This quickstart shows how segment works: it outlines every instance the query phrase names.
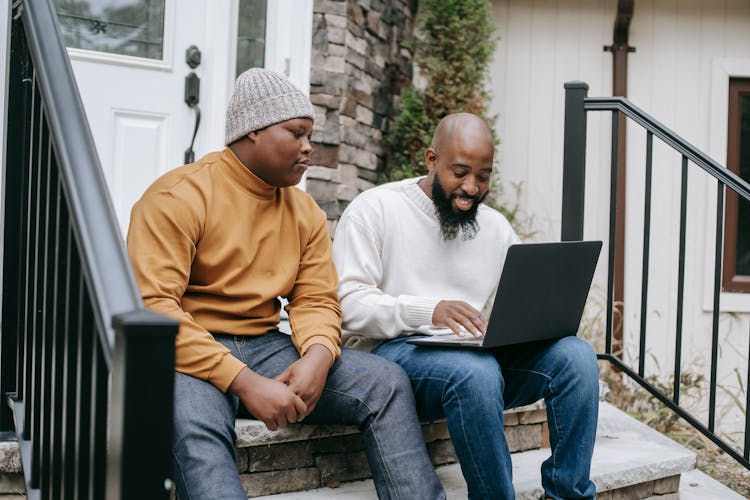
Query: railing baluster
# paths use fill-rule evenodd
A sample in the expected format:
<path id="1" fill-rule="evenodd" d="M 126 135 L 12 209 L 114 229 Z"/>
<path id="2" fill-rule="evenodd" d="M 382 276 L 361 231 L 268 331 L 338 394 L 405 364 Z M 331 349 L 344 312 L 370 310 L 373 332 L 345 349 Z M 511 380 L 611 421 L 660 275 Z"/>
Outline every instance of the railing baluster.
<path id="1" fill-rule="evenodd" d="M 46 182 L 44 197 L 45 203 L 43 233 L 44 238 L 42 292 L 42 332 L 43 336 L 42 349 L 41 407 L 40 422 L 40 490 L 42 498 L 48 498 L 51 467 L 51 440 L 52 418 L 51 411 L 52 407 L 53 361 L 53 344 L 55 332 L 54 305 L 55 254 L 54 250 L 57 244 L 55 234 L 57 181 L 51 145 L 48 141 L 45 166 Z"/>
<path id="2" fill-rule="evenodd" d="M 30 209 L 30 194 L 33 182 L 30 165 L 30 154 L 28 150 L 32 141 L 31 133 L 28 133 L 23 144 L 25 151 L 23 161 L 16 164 L 14 170 L 20 171 L 23 178 L 19 193 L 22 197 L 19 201 L 21 216 L 19 222 L 18 238 L 20 247 L 19 254 L 18 300 L 19 298 L 17 327 L 18 331 L 17 351 L 15 373 L 15 386 L 16 398 L 23 400 L 26 370 L 25 363 L 27 348 L 26 342 L 29 289 L 28 277 L 29 273 L 29 231 Z M 33 99 L 29 98 L 27 111 L 29 124 L 33 123 Z M 2 335 L 4 345 L 6 341 L 11 335 Z M 33 79 L 28 93 L 33 95 Z M 8 197 L 14 195 L 6 192 L 4 196 Z M 6 226 L 11 222 L 5 221 Z M 8 272 L 6 267 L 4 274 Z"/>
<path id="3" fill-rule="evenodd" d="M 48 197 L 48 158 L 50 151 L 49 140 L 49 131 L 44 117 L 40 123 L 40 152 L 37 164 L 39 180 L 37 187 L 37 196 L 35 212 L 36 222 L 34 253 L 34 303 L 32 335 L 33 339 L 33 348 L 32 399 L 24 404 L 31 408 L 31 459 L 30 484 L 32 488 L 39 488 L 42 471 L 42 441 L 41 437 L 44 415 L 44 403 L 43 399 L 45 342 L 46 335 L 45 326 L 45 299 L 46 291 L 45 286 L 46 250 L 46 224 Z"/>
<path id="4" fill-rule="evenodd" d="M 715 424 L 716 402 L 717 368 L 719 332 L 720 299 L 721 285 L 722 255 L 724 212 L 724 185 L 721 181 L 717 181 L 716 229 L 713 304 L 712 338 L 711 357 L 711 368 L 709 392 L 709 411 L 708 428 L 712 433 L 714 430 Z"/>
<path id="5" fill-rule="evenodd" d="M 748 360 L 745 383 L 746 400 L 745 403 L 745 410 L 744 414 L 745 416 L 743 456 L 746 461 L 750 459 L 750 356 L 747 356 Z"/>
<path id="6" fill-rule="evenodd" d="M 681 184 L 681 194 L 678 265 L 677 305 L 676 312 L 676 334 L 675 357 L 673 388 L 673 400 L 675 404 L 679 405 L 680 395 L 681 371 L 682 338 L 683 332 L 683 314 L 685 262 L 686 238 L 687 192 L 688 182 L 688 159 L 683 154 L 682 159 Z"/>
<path id="7" fill-rule="evenodd" d="M 108 372 L 105 358 L 102 352 L 101 344 L 97 342 L 96 355 L 96 374 L 92 410 L 93 414 L 92 437 L 91 484 L 91 500 L 97 500 L 105 497 L 106 462 L 107 456 L 107 412 L 108 390 Z"/>
<path id="8" fill-rule="evenodd" d="M 38 179 L 38 171 L 35 167 L 38 144 L 39 113 L 41 104 L 36 83 L 36 73 L 32 74 L 31 88 L 30 125 L 27 160 L 22 167 L 28 172 L 29 178 L 25 207 L 26 218 L 25 233 L 25 245 L 26 249 L 23 285 L 24 299 L 24 306 L 21 313 L 24 358 L 19 363 L 19 368 L 22 372 L 19 377 L 19 387 L 18 396 L 22 401 L 30 391 L 32 363 L 31 365 L 31 356 L 33 313 L 33 262 L 35 223 L 36 194 Z M 25 409 L 24 420 L 23 439 L 29 439 L 30 409 Z"/>
<path id="9" fill-rule="evenodd" d="M 62 424 L 63 402 L 67 395 L 64 389 L 64 376 L 63 372 L 65 351 L 67 292 L 68 248 L 67 235 L 67 216 L 60 178 L 56 175 L 55 219 L 54 224 L 55 249 L 54 256 L 55 268 L 53 288 L 52 292 L 54 300 L 53 319 L 53 334 L 52 379 L 50 385 L 50 391 L 52 400 L 51 411 L 50 445 L 51 449 L 48 492 L 47 497 L 51 499 L 59 499 L 61 495 L 60 485 L 62 457 Z M 53 171 L 57 174 L 58 165 L 55 160 Z"/>
<path id="10" fill-rule="evenodd" d="M 652 172 L 653 144 L 653 134 L 647 131 L 645 178 L 644 213 L 643 245 L 642 270 L 641 304 L 640 321 L 639 362 L 639 376 L 644 377 L 645 370 L 646 348 L 646 337 L 647 315 L 649 262 L 650 242 L 651 208 Z"/>
<path id="11" fill-rule="evenodd" d="M 75 480 L 77 472 L 76 465 L 77 414 L 79 387 L 77 383 L 77 371 L 79 364 L 79 352 L 82 323 L 82 297 L 84 292 L 83 281 L 78 252 L 70 225 L 68 231 L 69 258 L 68 263 L 69 267 L 68 276 L 69 287 L 68 291 L 69 303 L 66 312 L 70 317 L 67 323 L 64 386 L 66 396 L 63 427 L 64 431 L 64 459 L 62 464 L 63 488 L 61 497 L 65 500 L 71 500 L 75 498 Z"/>
<path id="12" fill-rule="evenodd" d="M 19 397 L 26 402 L 33 396 L 33 386 L 34 328 L 36 303 L 35 302 L 36 293 L 35 288 L 37 242 L 36 238 L 38 215 L 38 188 L 40 180 L 38 161 L 40 143 L 42 114 L 41 113 L 41 99 L 34 74 L 32 85 L 32 125 L 28 168 L 30 173 L 30 179 L 28 197 L 27 255 L 25 288 L 26 296 L 23 331 L 24 338 L 23 383 Z M 24 425 L 21 437 L 25 440 L 31 439 L 32 420 L 31 416 L 32 408 L 30 403 L 24 405 Z"/>
<path id="13" fill-rule="evenodd" d="M 25 238 L 25 188 L 28 176 L 27 164 L 28 160 L 31 124 L 31 81 L 29 71 L 30 65 L 26 41 L 22 32 L 11 28 L 8 75 L 18 75 L 20 78 L 9 78 L 7 100 L 7 124 L 17 124 L 7 129 L 4 177 L 5 188 L 3 194 L 4 211 L 2 216 L 3 246 L 3 265 L 2 288 L 5 292 L 2 303 L 2 321 L 0 332 L 18 332 L 18 335 L 6 334 L 0 336 L 0 432 L 12 432 L 13 424 L 12 412 L 5 400 L 6 394 L 18 394 L 23 355 L 22 333 L 22 312 L 24 308 L 24 268 L 26 252 L 24 248 Z M 18 21 L 13 20 L 11 26 L 18 25 Z"/>
<path id="14" fill-rule="evenodd" d="M 612 115 L 611 161 L 610 176 L 610 210 L 608 252 L 607 298 L 605 353 L 612 354 L 613 317 L 615 249 L 616 219 L 617 170 L 618 170 L 617 160 L 619 112 L 613 110 Z"/>
<path id="15" fill-rule="evenodd" d="M 97 408 L 97 398 L 100 385 L 99 376 L 100 376 L 99 353 L 99 343 L 95 341 L 91 353 L 92 357 L 89 363 L 91 376 L 90 382 L 91 386 L 91 397 L 87 404 L 87 409 L 89 413 L 90 425 L 86 431 L 88 435 L 87 441 L 89 445 L 87 452 L 88 454 L 87 468 L 85 477 L 89 500 L 96 500 L 95 491 L 95 480 L 94 473 L 97 459 L 96 452 L 96 438 L 98 421 Z M 95 329 L 91 334 L 93 339 L 97 339 L 98 333 Z"/>
<path id="16" fill-rule="evenodd" d="M 76 455 L 77 475 L 75 481 L 76 488 L 74 494 L 74 498 L 89 498 L 89 488 L 90 452 L 91 420 L 92 382 L 93 378 L 92 367 L 93 354 L 97 338 L 90 301 L 87 291 L 83 295 L 81 324 L 78 349 L 79 357 L 77 362 L 78 410 L 76 424 Z"/>
<path id="17" fill-rule="evenodd" d="M 91 396 L 86 406 L 90 416 L 91 425 L 86 430 L 88 436 L 87 441 L 89 445 L 87 452 L 88 453 L 87 468 L 85 478 L 88 495 L 86 498 L 90 500 L 96 500 L 94 483 L 95 481 L 94 474 L 96 458 L 96 428 L 98 424 L 97 419 L 97 398 L 99 385 L 99 372 L 100 368 L 99 364 L 98 347 L 98 342 L 95 342 L 91 353 L 92 357 L 89 364 L 90 368 L 91 378 L 90 382 L 91 386 Z M 94 339 L 98 334 L 95 330 L 92 334 Z"/>

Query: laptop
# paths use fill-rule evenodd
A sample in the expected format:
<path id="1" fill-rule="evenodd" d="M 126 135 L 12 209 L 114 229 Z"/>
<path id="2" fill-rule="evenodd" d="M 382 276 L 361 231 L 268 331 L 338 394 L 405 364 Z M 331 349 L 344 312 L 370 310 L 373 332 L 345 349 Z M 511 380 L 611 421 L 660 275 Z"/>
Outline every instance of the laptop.
<path id="1" fill-rule="evenodd" d="M 513 244 L 508 251 L 485 335 L 477 339 L 467 332 L 465 337 L 449 334 L 410 338 L 406 342 L 422 346 L 463 347 L 484 349 L 576 335 L 602 246 L 602 241 L 567 241 L 549 243 Z"/>

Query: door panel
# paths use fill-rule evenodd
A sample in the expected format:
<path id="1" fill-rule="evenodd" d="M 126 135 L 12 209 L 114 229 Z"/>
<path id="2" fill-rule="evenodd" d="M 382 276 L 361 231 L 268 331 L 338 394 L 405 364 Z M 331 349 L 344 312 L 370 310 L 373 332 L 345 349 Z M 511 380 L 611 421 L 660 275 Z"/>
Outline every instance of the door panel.
<path id="1" fill-rule="evenodd" d="M 128 215 L 132 206 L 133 198 L 144 192 L 152 180 L 159 176 L 161 166 L 166 165 L 168 144 L 167 135 L 170 117 L 166 114 L 136 112 L 114 109 L 113 114 L 113 150 L 111 170 L 105 174 L 108 180 L 116 212 L 121 221 L 125 220 L 118 214 Z M 137 143 L 137 148 L 131 147 Z"/>

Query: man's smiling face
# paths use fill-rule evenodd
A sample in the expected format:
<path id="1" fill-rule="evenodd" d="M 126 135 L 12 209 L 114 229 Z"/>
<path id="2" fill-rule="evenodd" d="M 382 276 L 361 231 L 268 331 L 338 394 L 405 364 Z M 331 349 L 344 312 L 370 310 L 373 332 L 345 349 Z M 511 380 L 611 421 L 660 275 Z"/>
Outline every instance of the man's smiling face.
<path id="1" fill-rule="evenodd" d="M 487 126 L 478 118 L 472 115 L 459 114 L 450 116 L 441 123 L 436 131 L 432 146 L 426 150 L 425 157 L 429 173 L 422 188 L 434 203 L 444 239 L 453 239 L 460 234 L 463 239 L 469 239 L 474 237 L 478 229 L 476 218 L 478 207 L 489 191 L 494 154 L 494 142 Z"/>

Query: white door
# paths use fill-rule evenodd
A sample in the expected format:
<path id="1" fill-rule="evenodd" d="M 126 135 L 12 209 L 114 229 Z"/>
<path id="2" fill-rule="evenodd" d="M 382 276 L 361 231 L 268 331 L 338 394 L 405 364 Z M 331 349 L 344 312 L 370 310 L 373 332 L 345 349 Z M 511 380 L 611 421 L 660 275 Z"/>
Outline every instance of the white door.
<path id="1" fill-rule="evenodd" d="M 206 0 L 54 0 L 80 92 L 122 232 L 127 232 L 130 208 L 153 180 L 164 172 L 183 164 L 195 130 L 197 112 L 185 103 L 186 77 L 193 72 L 199 81 L 200 124 L 192 147 L 196 160 L 206 153 L 223 147 L 225 111 L 236 72 L 244 64 L 262 65 L 287 73 L 300 88 L 308 90 L 312 16 L 312 0 L 295 1 L 253 0 L 216 1 Z M 200 50 L 200 63 L 193 68 L 188 64 L 186 52 L 191 46 Z"/>

